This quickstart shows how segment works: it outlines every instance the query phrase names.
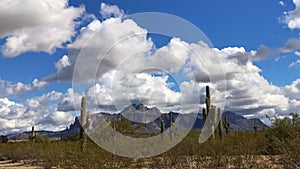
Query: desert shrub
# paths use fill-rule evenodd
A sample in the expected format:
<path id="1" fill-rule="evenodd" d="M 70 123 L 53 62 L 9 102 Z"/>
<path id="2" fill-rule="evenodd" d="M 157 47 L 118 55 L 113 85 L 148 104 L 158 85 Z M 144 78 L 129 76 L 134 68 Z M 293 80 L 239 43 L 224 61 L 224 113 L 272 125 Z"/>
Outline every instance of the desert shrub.
<path id="1" fill-rule="evenodd" d="M 49 137 L 41 135 L 42 134 L 37 134 L 34 140 L 34 142 L 50 142 L 51 140 Z"/>
<path id="2" fill-rule="evenodd" d="M 61 140 L 66 141 L 78 141 L 80 138 L 80 134 L 78 134 L 80 133 L 69 136 L 65 136 L 61 138 Z"/>
<path id="3" fill-rule="evenodd" d="M 268 141 L 267 144 L 267 153 L 277 155 L 275 154 L 280 155 L 280 159 L 279 159 L 282 164 L 288 168 L 300 168 L 300 143 L 299 145 L 300 139 L 300 125 L 299 121 L 300 121 L 298 116 L 293 116 L 292 120 L 286 117 L 287 118 L 282 119 L 276 118 L 272 127 L 266 133 L 266 137 Z"/>
<path id="4" fill-rule="evenodd" d="M 30 161 L 37 161 L 46 168 L 50 168 L 54 166 L 58 168 L 112 168 L 225 168 L 231 165 L 235 166 L 238 168 L 249 168 L 250 164 L 255 168 L 259 168 L 256 163 L 257 159 L 256 157 L 260 155 L 262 147 L 266 147 L 265 132 L 260 132 L 255 135 L 254 132 L 233 132 L 227 135 L 226 134 L 222 140 L 217 135 L 215 139 L 211 138 L 202 144 L 198 144 L 199 131 L 191 131 L 180 143 L 170 150 L 160 155 L 153 157 L 134 160 L 127 158 L 118 156 L 104 150 L 96 145 L 93 141 L 88 138 L 86 150 L 84 153 L 81 148 L 81 142 L 77 139 L 56 140 L 48 142 L 47 141 L 35 142 L 25 141 L 27 142 L 0 144 L 0 156 L 8 157 L 8 158 L 16 160 L 26 159 Z"/>
<path id="5" fill-rule="evenodd" d="M 8 141 L 8 140 L 7 136 L 5 136 L 1 135 L 0 138 L 0 143 L 7 143 Z"/>

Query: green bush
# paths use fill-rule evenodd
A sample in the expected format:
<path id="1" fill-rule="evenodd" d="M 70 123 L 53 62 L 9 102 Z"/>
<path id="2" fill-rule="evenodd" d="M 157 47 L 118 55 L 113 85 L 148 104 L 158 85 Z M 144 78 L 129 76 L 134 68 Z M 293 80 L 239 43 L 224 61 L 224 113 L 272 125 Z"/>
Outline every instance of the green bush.
<path id="1" fill-rule="evenodd" d="M 0 143 L 7 143 L 8 141 L 8 140 L 7 136 L 5 136 L 1 135 L 0 138 Z"/>
<path id="2" fill-rule="evenodd" d="M 38 142 L 36 143 L 41 142 L 50 142 L 51 141 L 49 137 L 38 134 L 37 134 L 34 140 L 34 142 Z"/>
<path id="3" fill-rule="evenodd" d="M 286 117 L 287 118 L 282 119 L 276 118 L 273 125 L 266 133 L 266 137 L 268 141 L 267 143 L 267 147 L 266 149 L 268 154 L 279 155 L 280 155 L 280 162 L 289 168 L 300 168 L 300 143 L 299 145 L 300 139 L 300 118 L 297 116 L 299 115 L 291 114 L 293 118 L 292 119 L 292 120 Z"/>
<path id="4" fill-rule="evenodd" d="M 32 163 L 38 163 L 46 168 L 56 167 L 69 168 L 226 168 L 232 166 L 239 168 L 269 168 L 270 165 L 258 162 L 267 157 L 277 157 L 273 155 L 280 155 L 280 161 L 285 168 L 297 168 L 300 150 L 298 145 L 299 141 L 299 125 L 287 121 L 289 120 L 282 121 L 278 120 L 273 127 L 268 130 L 259 132 L 256 134 L 253 132 L 233 132 L 226 135 L 221 140 L 218 136 L 214 139 L 211 138 L 202 144 L 198 143 L 199 131 L 191 131 L 180 143 L 170 150 L 160 155 L 153 157 L 140 159 L 136 160 L 118 156 L 104 150 L 96 145 L 93 141 L 88 138 L 86 151 L 82 152 L 80 140 L 75 137 L 71 139 L 61 140 L 55 140 L 49 141 L 48 138 L 37 136 L 35 142 L 25 141 L 26 142 L 0 144 L 0 156 L 15 160 L 26 160 Z M 127 129 L 126 125 L 118 125 L 119 129 Z"/>

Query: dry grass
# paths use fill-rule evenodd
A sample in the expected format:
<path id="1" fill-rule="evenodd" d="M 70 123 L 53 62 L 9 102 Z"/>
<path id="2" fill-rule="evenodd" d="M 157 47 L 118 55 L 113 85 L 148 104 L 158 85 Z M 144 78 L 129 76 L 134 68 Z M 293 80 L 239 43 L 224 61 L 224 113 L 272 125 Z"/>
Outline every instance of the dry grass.
<path id="1" fill-rule="evenodd" d="M 251 132 L 243 132 L 231 133 L 223 138 L 210 139 L 202 144 L 198 143 L 199 132 L 192 131 L 176 146 L 170 150 L 158 156 L 133 160 L 133 159 L 118 156 L 110 153 L 102 149 L 88 139 L 86 152 L 81 152 L 81 141 L 48 141 L 34 143 L 30 142 L 0 143 L 0 157 L 7 157 L 3 160 L 11 159 L 18 164 L 33 166 L 31 165 L 41 166 L 45 168 L 49 168 L 53 167 L 70 169 L 83 168 L 93 169 L 104 168 L 155 168 L 159 169 L 180 168 L 255 168 L 269 169 L 282 168 L 299 168 L 300 150 L 300 130 L 298 125 L 280 125 L 266 131 L 255 134 Z"/>

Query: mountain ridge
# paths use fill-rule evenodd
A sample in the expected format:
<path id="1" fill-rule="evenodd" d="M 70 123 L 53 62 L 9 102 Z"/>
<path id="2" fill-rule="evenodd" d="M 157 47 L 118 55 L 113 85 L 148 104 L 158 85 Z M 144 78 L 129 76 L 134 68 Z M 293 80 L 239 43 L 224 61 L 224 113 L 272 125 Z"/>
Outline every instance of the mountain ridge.
<path id="1" fill-rule="evenodd" d="M 111 122 L 115 120 L 120 120 L 121 116 L 131 120 L 131 124 L 134 125 L 141 124 L 141 122 L 144 124 L 145 128 L 144 134 L 159 133 L 160 129 L 161 120 L 165 121 L 164 122 L 165 128 L 168 128 L 170 125 L 169 113 L 161 113 L 157 107 L 148 108 L 142 104 L 134 104 L 124 108 L 124 110 L 117 114 L 113 114 L 102 112 L 95 114 L 91 114 L 87 116 L 89 123 L 89 127 L 93 127 L 93 123 L 101 120 L 106 119 Z M 227 119 L 230 123 L 230 131 L 236 132 L 237 131 L 252 131 L 255 123 L 260 131 L 267 126 L 261 120 L 256 118 L 252 119 L 248 119 L 242 116 L 236 114 L 230 111 L 227 111 L 222 114 L 223 120 L 225 115 L 227 116 Z M 79 134 L 80 130 L 80 124 L 79 117 L 75 117 L 74 123 L 64 130 L 60 131 L 45 131 L 47 130 L 36 131 L 36 133 L 41 135 L 46 136 L 52 139 L 59 139 L 72 136 Z M 181 114 L 173 111 L 172 120 L 173 122 L 180 117 L 180 121 L 187 124 L 194 122 L 192 129 L 200 131 L 204 125 L 202 113 L 197 113 Z M 23 140 L 28 138 L 30 131 L 29 131 L 7 135 L 10 140 Z"/>

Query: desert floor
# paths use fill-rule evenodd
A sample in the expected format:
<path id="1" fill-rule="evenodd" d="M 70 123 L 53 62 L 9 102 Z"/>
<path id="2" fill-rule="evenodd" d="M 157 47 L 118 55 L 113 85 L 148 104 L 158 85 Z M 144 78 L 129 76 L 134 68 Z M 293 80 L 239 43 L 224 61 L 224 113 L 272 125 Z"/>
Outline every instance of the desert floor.
<path id="1" fill-rule="evenodd" d="M 33 166 L 29 164 L 27 164 L 23 161 L 17 162 L 15 162 L 11 160 L 2 160 L 4 161 L 0 161 L 0 169 L 40 169 L 43 167 Z"/>

